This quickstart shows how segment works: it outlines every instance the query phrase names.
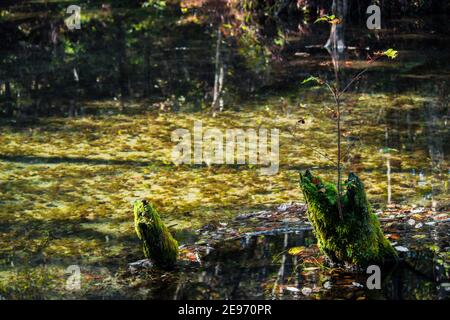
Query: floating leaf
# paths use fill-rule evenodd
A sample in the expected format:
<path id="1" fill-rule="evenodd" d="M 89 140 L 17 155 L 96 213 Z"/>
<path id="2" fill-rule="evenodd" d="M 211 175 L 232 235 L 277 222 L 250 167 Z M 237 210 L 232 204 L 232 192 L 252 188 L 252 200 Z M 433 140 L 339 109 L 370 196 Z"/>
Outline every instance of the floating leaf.
<path id="1" fill-rule="evenodd" d="M 305 272 L 311 271 L 315 271 L 319 269 L 319 267 L 307 267 L 302 269 L 304 270 L 302 271 L 307 271 Z"/>
<path id="2" fill-rule="evenodd" d="M 403 246 L 395 246 L 395 249 L 400 252 L 408 252 L 409 250 L 409 249 Z"/>
<path id="3" fill-rule="evenodd" d="M 305 288 L 302 288 L 301 293 L 302 291 L 302 294 L 306 295 L 306 296 L 311 294 L 312 293 L 312 289 L 307 287 L 303 287 Z"/>
<path id="4" fill-rule="evenodd" d="M 400 239 L 400 236 L 397 234 L 387 234 L 386 236 L 387 238 L 392 240 L 396 240 Z"/>

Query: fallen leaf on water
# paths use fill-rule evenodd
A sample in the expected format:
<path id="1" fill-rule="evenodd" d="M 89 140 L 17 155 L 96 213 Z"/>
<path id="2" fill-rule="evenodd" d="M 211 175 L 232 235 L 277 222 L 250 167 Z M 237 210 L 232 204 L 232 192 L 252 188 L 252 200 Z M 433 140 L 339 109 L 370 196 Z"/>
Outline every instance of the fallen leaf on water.
<path id="1" fill-rule="evenodd" d="M 285 288 L 287 290 L 291 292 L 299 292 L 300 290 L 298 288 L 289 286 Z"/>
<path id="2" fill-rule="evenodd" d="M 308 267 L 303 269 L 305 271 L 314 271 L 319 269 L 319 267 Z"/>
<path id="3" fill-rule="evenodd" d="M 450 283 L 441 283 L 440 287 L 444 288 L 445 291 L 450 291 Z"/>
<path id="4" fill-rule="evenodd" d="M 301 57 L 309 57 L 310 55 L 309 53 L 305 52 L 297 52 L 293 55 Z"/>
<path id="5" fill-rule="evenodd" d="M 412 213 L 414 214 L 419 213 L 423 213 L 421 212 L 425 211 L 425 209 L 421 207 L 421 208 L 412 209 L 411 212 Z"/>
<path id="6" fill-rule="evenodd" d="M 443 220 L 449 218 L 449 217 L 448 213 L 444 213 L 436 215 L 434 217 L 435 220 Z"/>
<path id="7" fill-rule="evenodd" d="M 403 246 L 396 246 L 395 249 L 400 252 L 408 252 L 409 250 L 409 249 Z"/>
<path id="8" fill-rule="evenodd" d="M 397 234 L 387 234 L 386 236 L 388 239 L 397 240 L 401 237 Z"/>
<path id="9" fill-rule="evenodd" d="M 310 295 L 312 293 L 312 289 L 307 287 L 303 287 L 305 288 L 302 288 L 301 293 L 302 291 L 302 294 L 306 295 Z"/>

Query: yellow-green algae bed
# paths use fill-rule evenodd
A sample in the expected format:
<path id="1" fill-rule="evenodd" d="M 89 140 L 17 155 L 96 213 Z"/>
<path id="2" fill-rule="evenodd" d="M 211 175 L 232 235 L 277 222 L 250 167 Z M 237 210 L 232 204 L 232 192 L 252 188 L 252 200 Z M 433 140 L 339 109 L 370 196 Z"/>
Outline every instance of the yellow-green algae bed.
<path id="1" fill-rule="evenodd" d="M 328 179 L 336 179 L 333 165 L 324 155 L 334 159 L 336 153 L 335 124 L 330 118 L 326 108 L 331 102 L 323 91 L 298 90 L 297 98 L 283 99 L 279 97 L 261 99 L 242 107 L 239 112 L 225 111 L 213 117 L 207 112 L 164 112 L 142 102 L 127 102 L 127 112 L 120 112 L 114 102 L 104 101 L 90 102 L 94 106 L 111 111 L 104 114 L 72 118 L 58 117 L 42 118 L 37 123 L 26 126 L 3 125 L 0 130 L 0 260 L 0 292 L 11 298 L 39 298 L 46 291 L 45 298 L 71 296 L 64 288 L 67 277 L 66 268 L 74 264 L 91 271 L 83 272 L 83 283 L 88 284 L 104 273 L 102 282 L 114 286 L 114 280 L 107 271 L 125 267 L 127 263 L 142 258 L 141 247 L 134 234 L 132 204 L 135 199 L 149 199 L 160 211 L 163 219 L 174 231 L 181 244 L 193 241 L 196 229 L 210 221 L 225 221 L 237 214 L 288 202 L 302 202 L 298 184 L 298 170 L 312 168 Z M 388 205 L 388 189 L 391 190 L 390 202 L 418 206 L 448 206 L 448 171 L 430 172 L 430 161 L 423 135 L 424 124 L 417 121 L 401 127 L 399 134 L 411 133 L 417 136 L 417 148 L 397 150 L 386 148 L 386 120 L 393 111 L 397 115 L 418 112 L 428 100 L 412 93 L 404 96 L 370 95 L 347 96 L 344 120 L 348 133 L 358 142 L 352 147 L 345 169 L 357 172 L 366 185 L 369 199 L 377 209 Z M 280 132 L 280 168 L 278 174 L 271 176 L 261 175 L 256 165 L 173 165 L 171 155 L 175 142 L 171 142 L 171 131 L 180 128 L 192 130 L 195 119 L 203 122 L 203 128 L 278 128 Z M 389 188 L 387 174 L 387 160 L 391 168 Z M 76 294 L 82 296 L 88 285 Z M 427 173 L 426 178 L 418 174 L 422 170 Z M 430 197 L 431 190 L 439 190 Z"/>

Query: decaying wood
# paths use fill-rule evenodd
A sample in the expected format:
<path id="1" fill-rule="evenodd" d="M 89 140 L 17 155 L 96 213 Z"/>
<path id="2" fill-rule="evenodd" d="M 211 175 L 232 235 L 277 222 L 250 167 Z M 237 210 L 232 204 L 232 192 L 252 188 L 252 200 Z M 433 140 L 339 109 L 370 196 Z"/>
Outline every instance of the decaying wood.
<path id="1" fill-rule="evenodd" d="M 307 171 L 300 175 L 300 186 L 308 206 L 308 218 L 313 226 L 320 250 L 333 262 L 357 266 L 366 266 L 372 264 L 380 264 L 397 259 L 397 253 L 383 234 L 377 216 L 373 213 L 367 200 L 363 184 L 355 174 L 351 173 L 344 185 L 346 192 L 341 199 L 343 216 L 340 220 L 337 202 L 337 190 L 334 184 L 325 182 Z"/>
<path id="2" fill-rule="evenodd" d="M 155 208 L 145 200 L 139 200 L 134 203 L 134 215 L 135 229 L 139 239 L 142 241 L 144 254 L 146 258 L 150 259 L 156 267 L 163 268 L 170 268 L 174 266 L 177 260 L 179 253 L 178 246 L 178 242 L 173 238 L 168 229 L 164 224 Z"/>

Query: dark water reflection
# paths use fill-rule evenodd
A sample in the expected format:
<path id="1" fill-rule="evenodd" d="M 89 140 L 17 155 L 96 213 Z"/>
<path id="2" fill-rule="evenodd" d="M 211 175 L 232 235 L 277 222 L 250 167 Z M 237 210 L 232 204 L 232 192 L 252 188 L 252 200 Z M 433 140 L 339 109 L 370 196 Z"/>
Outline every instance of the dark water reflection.
<path id="1" fill-rule="evenodd" d="M 148 291 L 146 298 L 187 299 L 392 299 L 396 300 L 435 299 L 448 299 L 450 295 L 448 280 L 444 266 L 436 262 L 436 257 L 431 251 L 423 250 L 419 253 L 411 253 L 403 257 L 405 260 L 395 266 L 383 267 L 381 271 L 381 289 L 368 289 L 366 282 L 370 275 L 363 271 L 355 272 L 328 268 L 321 263 L 313 244 L 315 240 L 311 232 L 310 231 L 266 236 L 258 236 L 224 243 L 205 257 L 200 267 L 193 272 L 185 271 L 175 279 L 170 279 L 170 285 L 144 281 L 140 286 L 142 293 Z M 289 248 L 300 247 L 307 251 L 309 255 L 290 255 Z"/>
<path id="2" fill-rule="evenodd" d="M 84 4 L 82 30 L 69 31 L 64 25 L 60 12 L 66 3 L 55 1 L 50 4 L 19 4 L 4 10 L 0 25 L 2 31 L 1 66 L 1 81 L 2 113 L 4 117 L 71 115 L 83 115 L 86 101 L 102 99 L 122 99 L 124 108 L 129 98 L 148 98 L 157 102 L 163 99 L 185 99 L 184 108 L 201 108 L 203 104 L 211 104 L 215 75 L 224 68 L 224 103 L 228 105 L 263 94 L 286 95 L 298 86 L 298 81 L 312 72 L 322 74 L 328 70 L 319 64 L 329 60 L 329 54 L 319 47 L 327 35 L 327 29 L 316 25 L 309 26 L 308 32 L 298 32 L 301 22 L 294 24 L 281 21 L 257 25 L 263 36 L 252 39 L 245 33 L 236 36 L 219 24 L 219 31 L 214 13 L 200 11 L 203 20 L 186 22 L 191 15 L 184 16 L 177 5 L 165 9 L 141 8 L 137 5 L 105 6 Z M 422 18 L 386 21 L 388 28 L 377 34 L 371 33 L 356 25 L 349 25 L 346 36 L 348 48 L 344 55 L 350 62 L 366 58 L 366 50 L 374 51 L 389 46 L 401 51 L 403 58 L 397 68 L 386 68 L 361 81 L 357 90 L 363 92 L 396 93 L 417 91 L 419 95 L 437 97 L 442 104 L 448 95 L 448 26 L 444 17 Z M 280 31 L 286 39 L 283 45 L 268 45 L 279 35 L 271 29 Z M 350 77 L 353 71 L 350 65 L 344 76 Z M 101 111 L 88 110 L 92 113 Z"/>

